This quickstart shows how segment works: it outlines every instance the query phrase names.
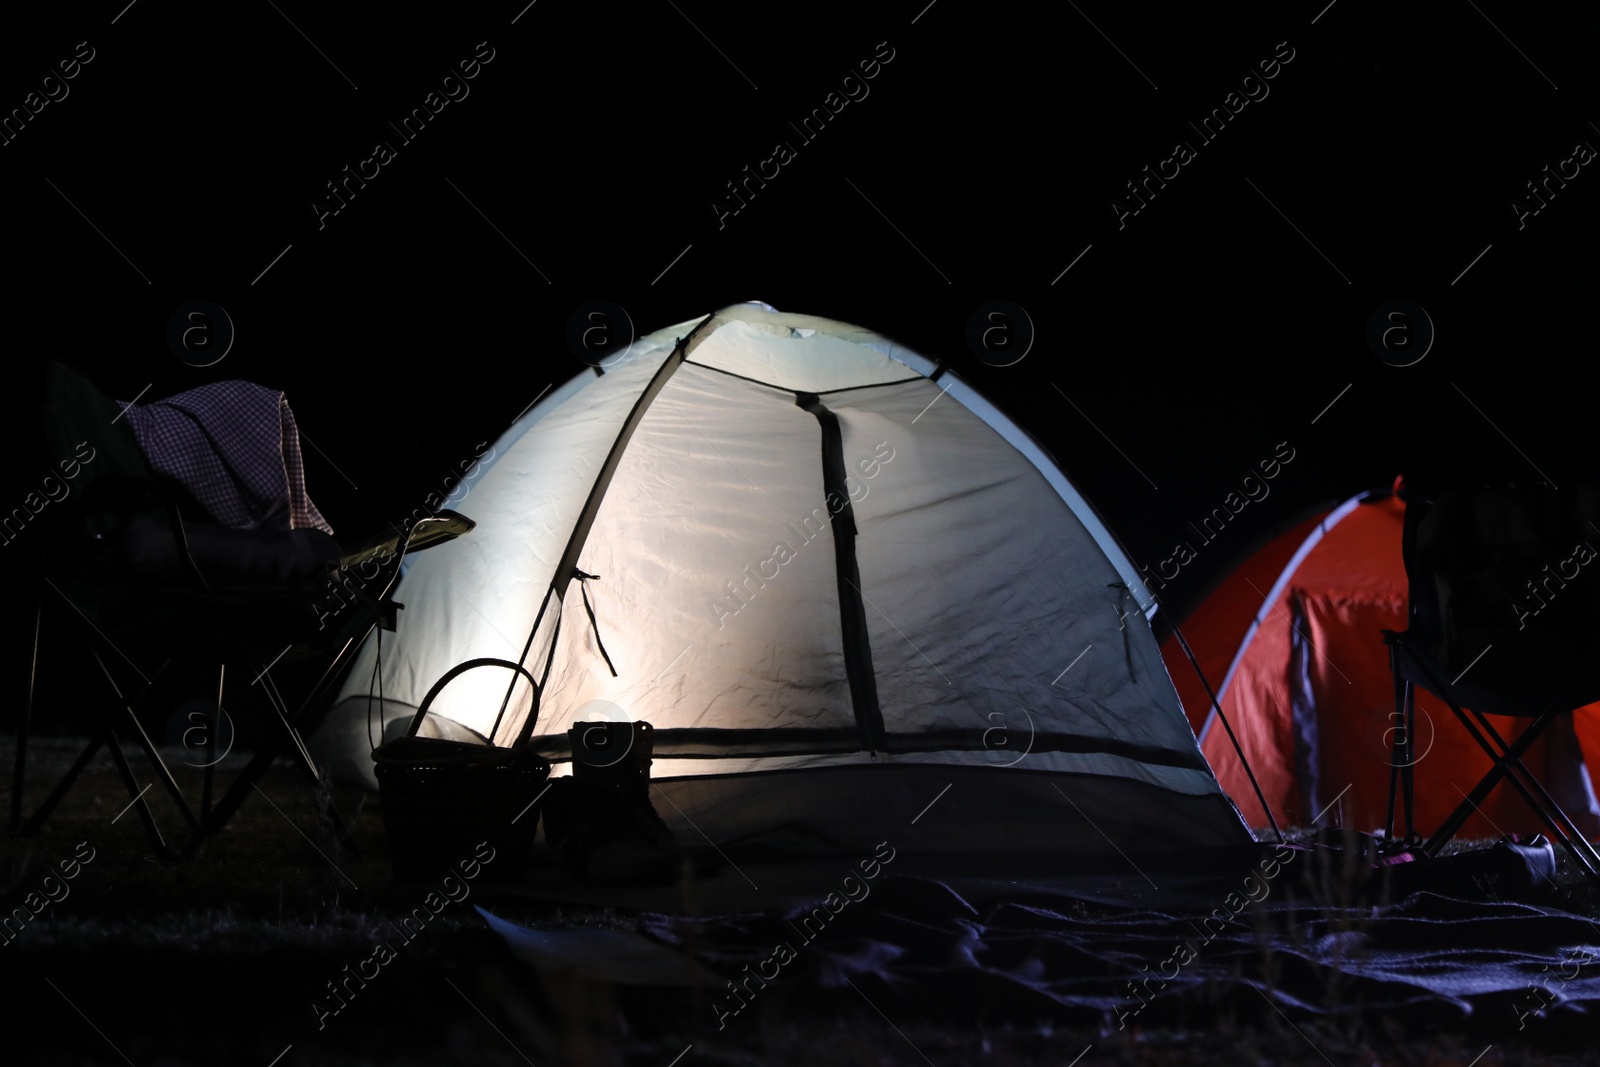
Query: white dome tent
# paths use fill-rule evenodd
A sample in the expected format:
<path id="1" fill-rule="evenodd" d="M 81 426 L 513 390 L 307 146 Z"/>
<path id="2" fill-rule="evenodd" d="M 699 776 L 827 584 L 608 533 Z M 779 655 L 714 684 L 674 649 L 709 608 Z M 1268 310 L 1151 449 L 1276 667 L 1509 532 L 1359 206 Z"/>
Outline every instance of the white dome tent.
<path id="1" fill-rule="evenodd" d="M 909 837 L 924 851 L 1031 850 L 1086 858 L 1246 844 L 1251 837 L 1200 753 L 1138 603 L 1152 603 L 1131 560 L 1045 452 L 952 373 L 868 330 L 749 303 L 647 335 L 602 374 L 585 373 L 547 394 L 496 442 L 460 508 L 478 523 L 473 533 L 407 561 L 398 630 L 378 641 L 368 639 L 312 748 L 339 776 L 372 782 L 368 708 L 392 736 L 404 730 L 427 690 L 454 665 L 481 656 L 524 662 L 544 684 L 534 743 L 565 773 L 571 723 L 605 718 L 645 719 L 655 728 L 652 777 L 670 803 L 656 805 L 680 839 L 725 842 L 798 822 L 851 848 Z M 493 730 L 512 674 L 488 668 L 463 673 L 434 701 L 435 729 L 459 736 Z M 508 744 L 525 721 L 528 701 L 521 685 L 494 737 Z"/>

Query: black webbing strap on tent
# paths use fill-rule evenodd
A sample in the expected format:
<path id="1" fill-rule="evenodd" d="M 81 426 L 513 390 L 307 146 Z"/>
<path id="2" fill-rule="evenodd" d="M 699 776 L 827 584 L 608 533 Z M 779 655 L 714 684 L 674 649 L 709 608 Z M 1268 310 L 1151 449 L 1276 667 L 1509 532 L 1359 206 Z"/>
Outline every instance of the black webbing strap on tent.
<path id="1" fill-rule="evenodd" d="M 654 400 L 686 357 L 693 341 L 704 327 L 716 316 L 712 313 L 704 318 L 686 335 L 679 339 L 631 409 L 603 463 L 554 572 L 550 585 L 517 662 L 519 666 L 525 663 L 546 610 L 552 600 L 560 604 L 571 581 L 580 574 L 577 563 L 602 502 L 634 432 Z M 489 738 L 491 742 L 508 705 L 519 676 L 514 672 Z M 545 683 L 554 649 L 554 636 L 544 675 L 540 679 L 541 687 Z"/>
<path id="2" fill-rule="evenodd" d="M 886 751 L 886 731 L 879 706 L 855 545 L 857 535 L 843 455 L 842 432 L 838 417 L 814 394 L 798 393 L 796 404 L 816 417 L 821 425 L 823 481 L 834 539 L 843 649 L 853 708 L 863 746 L 870 751 Z"/>

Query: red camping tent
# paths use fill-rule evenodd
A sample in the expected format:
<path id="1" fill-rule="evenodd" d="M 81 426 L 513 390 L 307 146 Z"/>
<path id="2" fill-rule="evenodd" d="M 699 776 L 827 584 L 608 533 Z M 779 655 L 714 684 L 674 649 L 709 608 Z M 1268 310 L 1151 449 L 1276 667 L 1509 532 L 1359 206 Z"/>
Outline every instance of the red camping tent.
<path id="1" fill-rule="evenodd" d="M 1331 510 L 1324 508 L 1282 532 L 1241 560 L 1181 623 L 1182 632 L 1212 689 L 1221 685 L 1267 593 L 1301 545 Z M 1169 634 L 1161 645 L 1162 653 L 1193 730 L 1198 736 L 1212 710 L 1211 700 L 1174 635 Z"/>
<path id="2" fill-rule="evenodd" d="M 1327 806 L 1322 822 L 1369 830 L 1382 826 L 1387 802 L 1393 719 L 1393 684 L 1381 629 L 1404 630 L 1407 586 L 1401 552 L 1404 505 L 1388 493 L 1353 499 L 1276 537 L 1235 570 L 1181 624 L 1280 823 L 1306 826 Z M 1425 835 L 1438 826 L 1491 765 L 1442 701 L 1417 691 L 1416 828 Z M 1207 758 L 1224 788 L 1253 827 L 1268 825 L 1238 756 L 1175 639 L 1169 637 L 1162 649 Z M 1571 802 L 1588 782 L 1571 749 L 1549 735 L 1531 748 L 1525 759 L 1583 828 L 1583 804 Z M 1462 829 L 1464 837 L 1544 830 L 1516 792 L 1502 783 Z M 1600 707 L 1599 703 L 1580 710 L 1572 721 L 1588 767 L 1600 763 Z M 1520 733 L 1524 720 L 1489 717 L 1508 742 Z"/>

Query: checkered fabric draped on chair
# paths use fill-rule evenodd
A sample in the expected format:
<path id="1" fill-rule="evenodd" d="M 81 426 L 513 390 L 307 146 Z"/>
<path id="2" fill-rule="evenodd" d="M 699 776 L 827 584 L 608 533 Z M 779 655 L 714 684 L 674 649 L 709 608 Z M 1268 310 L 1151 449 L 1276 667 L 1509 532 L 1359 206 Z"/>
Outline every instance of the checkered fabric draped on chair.
<path id="1" fill-rule="evenodd" d="M 306 493 L 298 429 L 284 393 L 245 381 L 226 381 L 205 385 L 159 401 L 128 407 L 126 415 L 151 468 L 157 475 L 180 484 L 213 521 L 227 527 L 249 529 L 319 529 L 331 535 L 333 531 Z"/>

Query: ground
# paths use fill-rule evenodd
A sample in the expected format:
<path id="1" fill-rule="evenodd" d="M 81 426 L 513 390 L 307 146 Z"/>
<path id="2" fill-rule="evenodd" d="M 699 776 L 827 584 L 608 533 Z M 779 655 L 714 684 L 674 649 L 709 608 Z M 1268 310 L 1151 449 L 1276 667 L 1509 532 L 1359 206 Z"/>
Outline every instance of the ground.
<path id="1" fill-rule="evenodd" d="M 1221 1012 L 1198 1000 L 1179 1026 L 1118 1031 L 1111 1021 L 1000 1027 L 972 1017 L 898 1026 L 868 1004 L 826 1013 L 777 995 L 763 1002 L 760 1015 L 719 1032 L 694 995 L 624 989 L 539 975 L 519 962 L 466 904 L 448 906 L 336 1014 L 324 988 L 393 937 L 391 924 L 417 904 L 418 886 L 393 883 L 377 799 L 350 789 L 320 796 L 287 764 L 275 765 L 226 831 L 183 861 L 155 859 L 113 766 L 103 753 L 37 838 L 0 845 L 0 902 L 17 905 L 64 861 L 89 856 L 70 881 L 49 884 L 54 899 L 0 948 L 0 988 L 8 1005 L 7 1063 L 180 1065 L 203 1064 L 523 1064 L 622 1065 L 953 1064 L 1345 1064 L 1470 1065 L 1589 1063 L 1593 1055 L 1565 1029 L 1516 1030 L 1509 1020 L 1483 1020 L 1463 1033 L 1415 1033 L 1404 1020 L 1351 1012 L 1292 1019 L 1264 1005 L 1259 1013 Z M 632 927 L 628 912 L 519 903 L 515 918 L 542 927 Z M 75 754 L 74 742 L 34 741 L 28 799 L 34 803 Z M 348 816 L 361 852 L 350 853 L 318 819 L 319 802 L 330 798 Z M 1556 898 L 1568 910 L 1595 915 L 1591 888 L 1563 866 Z M 179 821 L 166 797 L 147 793 L 169 835 Z M 199 773 L 176 761 L 191 800 L 199 797 Z M 239 763 L 231 757 L 221 768 L 225 780 Z M 14 752 L 7 741 L 0 749 L 7 768 Z"/>

